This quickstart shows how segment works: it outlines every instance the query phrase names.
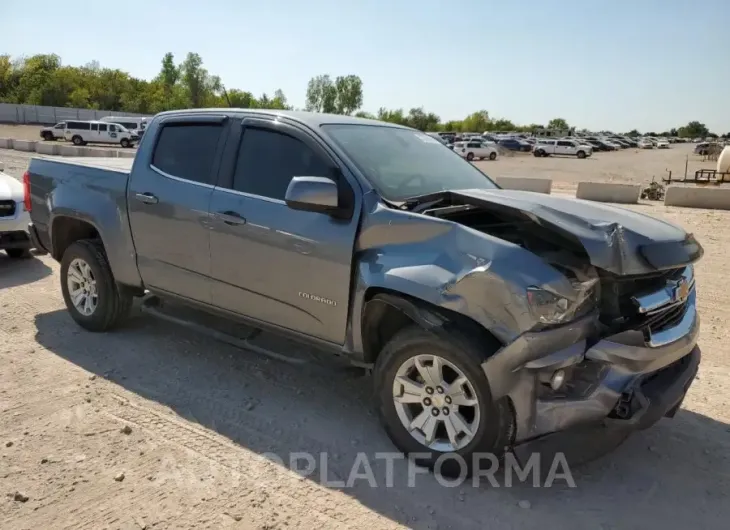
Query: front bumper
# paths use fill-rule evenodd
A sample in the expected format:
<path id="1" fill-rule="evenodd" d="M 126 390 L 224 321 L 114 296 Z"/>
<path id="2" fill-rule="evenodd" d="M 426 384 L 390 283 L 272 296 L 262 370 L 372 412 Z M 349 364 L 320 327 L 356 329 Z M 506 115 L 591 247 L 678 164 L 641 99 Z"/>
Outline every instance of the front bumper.
<path id="1" fill-rule="evenodd" d="M 605 434 L 608 430 L 623 437 L 630 432 L 649 427 L 665 416 L 672 417 L 681 404 L 697 372 L 701 356 L 697 341 L 700 329 L 700 321 L 696 311 L 696 292 L 691 289 L 683 316 L 671 327 L 648 337 L 641 331 L 631 330 L 603 338 L 593 344 L 589 342 L 595 328 L 595 315 L 589 315 L 580 320 L 559 328 L 525 334 L 483 363 L 482 367 L 489 381 L 494 399 L 509 398 L 515 417 L 515 452 L 526 454 L 547 443 L 558 448 L 572 445 L 569 439 L 574 432 L 599 426 Z M 550 377 L 562 369 L 566 381 L 558 391 L 551 389 Z"/>

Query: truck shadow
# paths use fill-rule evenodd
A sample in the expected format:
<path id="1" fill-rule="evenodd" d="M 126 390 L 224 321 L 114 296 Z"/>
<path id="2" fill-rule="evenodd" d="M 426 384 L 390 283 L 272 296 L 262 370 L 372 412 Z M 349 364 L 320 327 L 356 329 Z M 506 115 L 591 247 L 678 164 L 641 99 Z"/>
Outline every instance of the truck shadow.
<path id="1" fill-rule="evenodd" d="M 597 528 L 725 528 L 730 515 L 727 493 L 730 489 L 730 430 L 728 425 L 683 409 L 672 421 L 664 420 L 648 431 L 636 434 L 610 455 L 571 471 L 576 487 L 570 487 L 558 477 L 550 488 L 544 487 L 548 476 L 539 477 L 534 488 L 533 476 L 523 483 L 513 477 L 513 486 L 508 488 L 503 476 L 497 475 L 498 487 L 483 479 L 477 488 L 469 481 L 456 487 L 445 487 L 435 475 L 418 473 L 409 488 L 408 465 L 396 459 L 391 476 L 394 485 L 388 488 L 386 461 L 375 453 L 393 453 L 394 448 L 382 430 L 372 403 L 371 377 L 332 364 L 318 365 L 306 363 L 294 365 L 220 343 L 176 325 L 138 315 L 122 331 L 105 334 L 88 333 L 75 326 L 65 310 L 36 315 L 37 342 L 55 354 L 144 398 L 168 407 L 182 418 L 216 432 L 244 449 L 288 463 L 290 454 L 304 452 L 315 456 L 318 467 L 308 478 L 319 483 L 340 479 L 347 484 L 353 469 L 367 475 L 356 461 L 364 453 L 372 467 L 376 488 L 364 478 L 336 488 L 370 509 L 411 528 L 550 528 L 554 527 Z M 327 477 L 322 476 L 321 453 L 327 456 Z"/>
<path id="2" fill-rule="evenodd" d="M 21 285 L 32 283 L 52 274 L 52 269 L 35 256 L 30 259 L 15 259 L 9 258 L 5 252 L 0 251 L 0 290 Z"/>

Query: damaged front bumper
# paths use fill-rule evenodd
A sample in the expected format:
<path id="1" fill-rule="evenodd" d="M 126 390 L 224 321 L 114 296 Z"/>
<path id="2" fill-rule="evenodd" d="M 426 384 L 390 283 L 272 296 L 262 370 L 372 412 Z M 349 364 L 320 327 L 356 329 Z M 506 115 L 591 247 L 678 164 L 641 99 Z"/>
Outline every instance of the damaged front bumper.
<path id="1" fill-rule="evenodd" d="M 590 315 L 568 325 L 549 330 L 525 334 L 498 352 L 482 365 L 489 381 L 494 399 L 509 398 L 515 415 L 515 451 L 520 459 L 549 445 L 554 452 L 575 445 L 569 438 L 574 433 L 590 427 L 599 427 L 605 435 L 617 433 L 622 441 L 628 432 L 649 427 L 665 416 L 674 416 L 697 372 L 701 356 L 697 341 L 700 323 L 696 310 L 696 295 L 691 267 L 686 275 L 691 281 L 689 292 L 682 293 L 685 297 L 678 300 L 674 292 L 666 289 L 635 299 L 640 313 L 666 315 L 662 326 L 654 330 L 640 329 L 627 331 L 590 342 L 595 329 L 596 315 Z"/>

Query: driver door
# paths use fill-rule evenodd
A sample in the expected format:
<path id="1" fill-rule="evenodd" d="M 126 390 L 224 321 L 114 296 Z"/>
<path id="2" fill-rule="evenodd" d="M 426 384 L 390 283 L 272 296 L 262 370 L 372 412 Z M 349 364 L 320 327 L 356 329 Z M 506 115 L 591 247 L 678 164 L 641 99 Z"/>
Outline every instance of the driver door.
<path id="1" fill-rule="evenodd" d="M 327 214 L 289 209 L 284 200 L 287 188 L 293 176 L 335 176 L 340 192 L 356 197 L 356 187 L 337 171 L 335 162 L 323 145 L 310 133 L 295 126 L 260 118 L 246 118 L 233 133 L 229 144 L 234 151 L 229 157 L 235 161 L 213 191 L 210 204 L 211 298 L 217 306 L 244 316 L 338 344 L 344 344 L 349 302 L 353 254 L 359 216 L 359 207 L 350 219 L 337 219 Z"/>

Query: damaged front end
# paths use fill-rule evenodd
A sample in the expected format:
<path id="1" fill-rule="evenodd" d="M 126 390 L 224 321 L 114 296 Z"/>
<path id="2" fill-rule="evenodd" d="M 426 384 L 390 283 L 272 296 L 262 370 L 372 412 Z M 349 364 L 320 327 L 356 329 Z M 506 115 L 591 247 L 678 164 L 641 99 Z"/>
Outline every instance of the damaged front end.
<path id="1" fill-rule="evenodd" d="M 702 256 L 702 248 L 691 235 L 668 223 L 619 208 L 522 192 L 480 191 L 441 194 L 422 213 L 451 221 L 519 246 L 536 255 L 568 281 L 525 286 L 524 293 L 514 292 L 513 304 L 520 305 L 535 324 L 509 341 L 483 364 L 494 399 L 509 399 L 515 415 L 515 443 L 518 456 L 553 441 L 559 450 L 565 435 L 589 425 L 611 427 L 614 431 L 625 432 L 648 427 L 664 416 L 674 416 L 697 371 L 701 353 L 696 344 L 699 331 L 693 263 Z M 459 292 L 458 281 L 448 287 L 453 293 Z"/>

